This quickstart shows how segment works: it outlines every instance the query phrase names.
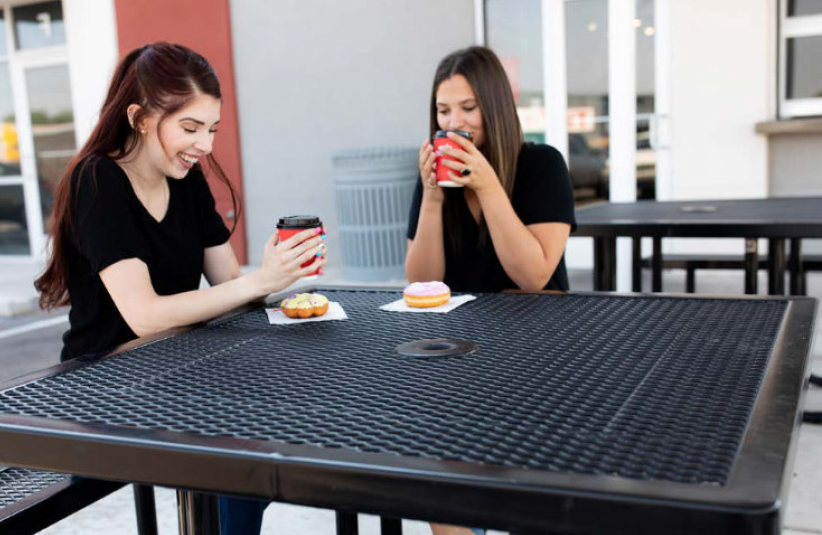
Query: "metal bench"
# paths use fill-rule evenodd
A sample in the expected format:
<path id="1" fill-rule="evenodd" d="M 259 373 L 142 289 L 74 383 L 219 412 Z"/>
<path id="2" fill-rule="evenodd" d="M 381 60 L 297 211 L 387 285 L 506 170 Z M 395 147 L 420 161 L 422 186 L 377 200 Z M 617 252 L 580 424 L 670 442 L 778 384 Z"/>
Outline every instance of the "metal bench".
<path id="1" fill-rule="evenodd" d="M 738 255 L 712 254 L 672 254 L 663 256 L 662 265 L 663 269 L 686 269 L 686 293 L 695 293 L 696 289 L 695 273 L 697 269 L 741 270 L 745 269 L 745 260 Z M 822 255 L 805 255 L 802 259 L 800 275 L 795 294 L 804 296 L 806 292 L 806 273 L 810 271 L 822 271 Z M 758 258 L 758 269 L 768 269 L 768 257 L 763 255 Z M 643 268 L 651 268 L 651 258 L 643 258 L 642 263 Z"/>
<path id="2" fill-rule="evenodd" d="M 36 533 L 76 512 L 123 487 L 124 483 L 81 478 L 74 478 L 68 474 L 14 467 L 0 466 L 0 533 L 11 533 L 17 535 L 26 535 Z M 142 535 L 157 534 L 156 519 L 154 512 L 153 491 L 151 487 L 135 486 L 135 503 L 137 508 L 138 532 Z"/>

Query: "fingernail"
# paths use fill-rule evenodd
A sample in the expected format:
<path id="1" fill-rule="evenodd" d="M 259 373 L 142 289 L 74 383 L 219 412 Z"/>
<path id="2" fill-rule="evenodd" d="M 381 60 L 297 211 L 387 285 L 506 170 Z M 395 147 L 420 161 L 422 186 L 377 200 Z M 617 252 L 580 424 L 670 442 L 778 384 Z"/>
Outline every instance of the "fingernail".
<path id="1" fill-rule="evenodd" d="M 315 228 L 315 234 L 321 234 L 322 230 L 320 227 L 316 227 L 318 228 Z"/>
<path id="2" fill-rule="evenodd" d="M 318 271 L 319 276 L 324 274 L 324 270 L 325 269 L 321 268 Z"/>

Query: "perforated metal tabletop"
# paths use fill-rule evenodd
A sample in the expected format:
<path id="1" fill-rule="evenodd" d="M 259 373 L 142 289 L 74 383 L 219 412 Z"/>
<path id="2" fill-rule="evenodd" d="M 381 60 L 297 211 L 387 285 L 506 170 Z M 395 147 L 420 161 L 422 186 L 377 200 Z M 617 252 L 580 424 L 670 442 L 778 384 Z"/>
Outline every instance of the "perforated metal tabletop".
<path id="1" fill-rule="evenodd" d="M 616 237 L 629 237 L 633 239 L 632 263 L 633 267 L 632 288 L 634 292 L 642 292 L 641 264 L 642 260 L 641 238 L 652 238 L 653 245 L 652 266 L 652 292 L 662 292 L 662 239 L 674 237 L 689 238 L 741 238 L 745 240 L 744 248 L 740 247 L 740 255 L 744 249 L 746 278 L 744 290 L 747 294 L 757 294 L 757 278 L 758 238 L 768 238 L 768 295 L 785 295 L 785 273 L 790 268 L 790 295 L 805 295 L 804 280 L 801 271 L 802 239 L 822 238 L 822 197 L 781 198 L 718 200 L 664 201 L 645 200 L 634 202 L 601 203 L 579 209 L 576 214 L 578 226 L 573 236 L 594 238 L 594 290 L 611 291 L 616 289 Z M 786 259 L 785 240 L 790 242 L 790 262 Z"/>
<path id="2" fill-rule="evenodd" d="M 575 235 L 586 236 L 602 236 L 721 237 L 758 237 L 797 238 L 822 237 L 822 197 L 784 198 L 681 201 L 658 201 L 646 200 L 630 203 L 603 203 L 578 210 L 577 217 L 579 227 Z"/>
<path id="3" fill-rule="evenodd" d="M 777 526 L 785 472 L 790 466 L 791 441 L 804 380 L 814 301 L 807 299 L 706 298 L 596 295 L 485 295 L 447 314 L 405 314 L 381 311 L 377 307 L 401 297 L 393 291 L 330 290 L 324 293 L 344 307 L 350 320 L 272 327 L 259 309 L 123 351 L 111 357 L 63 367 L 0 392 L 0 462 L 60 469 L 95 476 L 238 494 L 404 517 L 432 519 L 511 529 L 600 532 L 616 519 L 630 532 L 658 532 L 663 525 L 696 527 L 705 532 L 724 532 L 733 525 Z M 466 339 L 480 346 L 472 355 L 415 359 L 394 351 L 402 342 L 440 338 Z M 69 447 L 76 455 L 56 461 L 54 453 Z"/>

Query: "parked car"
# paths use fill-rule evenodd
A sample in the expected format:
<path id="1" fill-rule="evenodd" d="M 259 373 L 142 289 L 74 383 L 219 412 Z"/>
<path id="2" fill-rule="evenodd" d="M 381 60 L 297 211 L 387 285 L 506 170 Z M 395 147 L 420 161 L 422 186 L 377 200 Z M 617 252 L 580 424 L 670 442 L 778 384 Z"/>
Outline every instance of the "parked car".
<path id="1" fill-rule="evenodd" d="M 608 199 L 608 186 L 607 177 L 603 175 L 607 159 L 603 151 L 591 148 L 583 134 L 569 134 L 569 169 L 571 181 L 575 192 L 575 198 L 594 197 Z"/>

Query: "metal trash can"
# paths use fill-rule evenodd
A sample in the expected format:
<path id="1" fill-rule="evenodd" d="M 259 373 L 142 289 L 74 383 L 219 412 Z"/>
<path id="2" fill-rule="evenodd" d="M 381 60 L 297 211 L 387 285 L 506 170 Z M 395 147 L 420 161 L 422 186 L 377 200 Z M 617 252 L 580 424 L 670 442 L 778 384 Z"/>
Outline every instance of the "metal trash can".
<path id="1" fill-rule="evenodd" d="M 374 282 L 404 279 L 404 264 L 406 249 L 406 235 L 409 209 L 418 174 L 418 149 L 399 147 L 377 147 L 373 148 L 340 151 L 333 154 L 332 158 L 338 228 L 342 253 L 342 270 L 345 277 L 353 281 Z"/>

